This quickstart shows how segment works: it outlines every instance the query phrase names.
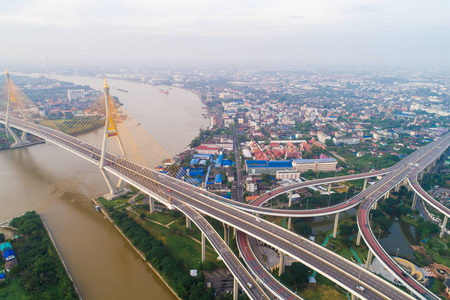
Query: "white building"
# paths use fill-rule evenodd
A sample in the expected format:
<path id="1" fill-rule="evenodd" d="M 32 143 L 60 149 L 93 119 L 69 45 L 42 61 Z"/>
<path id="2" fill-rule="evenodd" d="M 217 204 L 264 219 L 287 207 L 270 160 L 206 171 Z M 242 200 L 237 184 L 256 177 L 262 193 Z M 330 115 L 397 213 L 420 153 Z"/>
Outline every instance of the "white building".
<path id="1" fill-rule="evenodd" d="M 79 90 L 67 90 L 67 97 L 69 100 L 70 101 L 80 99 L 85 100 L 85 91 L 81 89 Z"/>
<path id="2" fill-rule="evenodd" d="M 277 171 L 276 172 L 276 179 L 279 180 L 287 179 L 290 180 L 300 179 L 300 171 L 298 170 L 279 170 Z"/>

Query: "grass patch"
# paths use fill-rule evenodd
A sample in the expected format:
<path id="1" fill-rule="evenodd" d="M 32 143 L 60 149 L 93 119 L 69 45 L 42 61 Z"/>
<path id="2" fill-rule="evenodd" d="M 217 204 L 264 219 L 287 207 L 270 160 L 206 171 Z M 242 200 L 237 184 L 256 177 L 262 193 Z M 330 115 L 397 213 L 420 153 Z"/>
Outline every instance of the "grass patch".
<path id="1" fill-rule="evenodd" d="M 183 266 L 187 269 L 193 269 L 198 268 L 201 261 L 201 244 L 193 240 L 186 235 L 186 231 L 198 230 L 197 228 L 181 230 L 182 229 L 176 227 L 168 229 L 164 227 L 154 223 L 140 219 L 139 217 L 131 213 L 126 213 L 131 217 L 140 225 L 145 229 L 156 239 L 162 241 L 169 250 L 171 256 L 182 261 Z M 207 248 L 206 251 L 206 259 L 215 263 L 217 262 L 217 254 L 213 251 Z"/>
<path id="2" fill-rule="evenodd" d="M 120 208 L 129 206 L 129 205 L 128 201 L 129 197 L 121 197 L 114 200 L 109 201 L 102 197 L 99 197 L 98 200 L 105 208 L 108 211 L 110 211 L 120 207 Z"/>
<path id="3" fill-rule="evenodd" d="M 25 291 L 20 284 L 19 279 L 20 278 L 13 278 L 15 279 L 8 280 L 2 283 L 0 283 L 0 299 L 7 299 L 22 300 L 26 300 L 31 299 L 25 293 Z"/>
<path id="4" fill-rule="evenodd" d="M 310 286 L 306 289 L 300 292 L 299 291 L 299 295 L 306 299 L 329 300 L 327 299 L 340 300 L 347 300 L 349 299 L 345 295 L 338 291 L 335 287 L 326 285 L 319 284 L 321 285 Z"/>
<path id="5" fill-rule="evenodd" d="M 443 293 L 445 291 L 445 287 L 444 283 L 438 280 L 434 279 L 433 287 L 432 285 L 430 288 L 430 289 L 433 293 L 438 295 Z"/>
<path id="6" fill-rule="evenodd" d="M 151 214 L 147 211 L 145 210 L 141 207 L 138 207 L 134 210 L 140 215 L 141 213 L 145 213 L 146 214 L 146 218 L 166 225 L 172 222 L 172 221 L 176 221 L 180 219 L 175 217 L 167 213 L 160 212 L 156 212 Z"/>

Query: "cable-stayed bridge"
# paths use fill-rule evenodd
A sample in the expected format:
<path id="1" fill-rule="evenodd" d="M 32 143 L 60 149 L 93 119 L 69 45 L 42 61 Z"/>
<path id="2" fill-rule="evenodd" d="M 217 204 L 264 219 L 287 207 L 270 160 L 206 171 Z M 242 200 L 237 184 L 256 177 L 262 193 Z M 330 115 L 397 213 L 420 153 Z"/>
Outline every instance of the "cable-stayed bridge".
<path id="1" fill-rule="evenodd" d="M 8 133 L 12 135 L 17 145 L 26 143 L 26 132 L 35 135 L 59 146 L 99 166 L 110 190 L 110 198 L 119 195 L 123 189 L 122 185 L 124 181 L 137 187 L 151 197 L 151 207 L 154 198 L 171 209 L 178 209 L 187 215 L 203 232 L 202 241 L 207 238 L 222 258 L 240 285 L 252 299 L 264 299 L 269 298 L 225 243 L 205 220 L 201 214 L 210 216 L 277 249 L 282 253 L 291 256 L 317 271 L 351 292 L 353 296 L 363 299 L 413 299 L 413 297 L 363 268 L 316 244 L 278 226 L 255 217 L 252 213 L 259 214 L 272 214 L 290 216 L 300 215 L 304 216 L 316 214 L 315 210 L 295 212 L 291 215 L 289 210 L 273 212 L 257 208 L 251 209 L 224 199 L 195 186 L 187 175 L 153 139 L 149 138 L 138 122 L 134 120 L 118 102 L 109 95 L 109 89 L 105 80 L 104 95 L 94 102 L 86 105 L 82 113 L 72 120 L 62 124 L 58 124 L 46 118 L 12 82 L 7 73 L 6 100 L 4 112 L 0 116 L 0 123 L 4 124 Z M 371 250 L 400 281 L 419 299 L 439 299 L 435 295 L 422 286 L 413 278 L 404 273 L 399 265 L 383 250 L 374 237 L 369 224 L 369 212 L 378 199 L 388 194 L 390 190 L 408 182 L 407 176 L 425 166 L 432 165 L 450 144 L 450 133 L 436 141 L 422 148 L 381 174 L 364 174 L 350 178 L 333 178 L 321 181 L 321 184 L 375 176 L 384 174 L 386 176 L 345 203 L 327 208 L 322 214 L 335 214 L 338 221 L 339 212 L 359 204 L 358 219 L 359 232 L 358 243 L 362 236 Z M 288 292 L 284 294 L 282 288 L 271 289 L 269 284 L 268 290 L 275 294 L 278 298 L 287 299 L 299 297 Z M 168 174 L 162 174 L 154 169 L 160 165 Z M 115 185 L 110 174 L 120 179 Z M 13 128 L 24 133 L 20 136 L 14 132 Z M 290 191 L 274 191 L 274 195 Z M 203 252 L 205 243 L 201 245 Z"/>

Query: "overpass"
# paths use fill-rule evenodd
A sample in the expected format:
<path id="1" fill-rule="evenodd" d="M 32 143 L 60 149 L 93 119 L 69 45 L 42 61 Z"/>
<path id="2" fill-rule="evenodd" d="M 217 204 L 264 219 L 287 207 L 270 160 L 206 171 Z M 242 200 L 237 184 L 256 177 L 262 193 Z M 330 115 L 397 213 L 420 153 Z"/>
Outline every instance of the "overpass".
<path id="1" fill-rule="evenodd" d="M 204 191 L 178 179 L 162 174 L 129 160 L 125 156 L 115 155 L 104 150 L 109 131 L 108 121 L 106 121 L 102 148 L 98 147 L 51 128 L 19 118 L 13 118 L 3 114 L 0 118 L 0 123 L 5 124 L 8 131 L 10 126 L 40 137 L 65 149 L 99 166 L 101 171 L 105 171 L 135 186 L 172 209 L 176 208 L 181 210 L 195 221 L 201 220 L 188 207 L 221 221 L 274 247 L 314 269 L 362 299 L 412 299 L 412 297 L 371 273 L 328 250 L 271 223 L 259 219 L 248 213 L 221 201 L 214 200 Z M 403 164 L 399 163 L 390 174 L 363 192 L 372 191 L 382 192 L 388 190 L 398 183 L 397 179 L 404 177 L 411 169 L 401 170 Z M 241 266 L 230 261 L 226 264 L 252 299 L 263 299 L 267 296 L 247 278 L 238 277 L 238 273 L 246 273 L 239 270 Z M 223 243 L 213 242 L 215 248 L 224 259 L 229 248 L 223 247 Z M 200 226 L 205 234 L 213 241 L 212 236 L 218 233 L 212 232 L 205 224 Z M 111 184 L 109 177 L 102 172 L 112 193 L 117 190 Z M 409 157 L 411 161 L 417 161 L 420 157 L 414 154 Z M 364 239 L 372 231 L 363 229 Z M 445 142 L 442 146 L 448 147 L 448 134 Z M 433 151 L 436 146 L 433 142 L 429 148 Z M 417 291 L 421 296 L 424 292 L 424 288 Z M 109 99 L 109 94 L 105 91 L 105 99 Z M 110 109 L 106 103 L 106 112 Z M 107 113 L 105 119 L 109 120 Z"/>
<path id="2" fill-rule="evenodd" d="M 152 197 L 165 204 L 170 208 L 175 208 L 178 202 L 189 206 L 201 213 L 205 214 L 234 227 L 274 247 L 314 269 L 362 299 L 413 299 L 409 295 L 353 263 L 322 247 L 278 226 L 263 220 L 258 222 L 254 216 L 204 195 L 204 191 L 187 183 L 110 154 L 106 152 L 104 170 L 135 186 Z M 50 128 L 18 119 L 10 118 L 10 126 L 25 131 L 42 138 L 63 148 L 97 165 L 101 159 L 101 150 L 78 139 Z M 239 282 L 253 300 L 262 298 L 252 296 L 253 288 L 246 287 L 246 281 Z M 0 116 L 0 123 L 5 124 L 6 120 L 5 116 Z M 356 287 L 364 286 L 364 292 Z"/>

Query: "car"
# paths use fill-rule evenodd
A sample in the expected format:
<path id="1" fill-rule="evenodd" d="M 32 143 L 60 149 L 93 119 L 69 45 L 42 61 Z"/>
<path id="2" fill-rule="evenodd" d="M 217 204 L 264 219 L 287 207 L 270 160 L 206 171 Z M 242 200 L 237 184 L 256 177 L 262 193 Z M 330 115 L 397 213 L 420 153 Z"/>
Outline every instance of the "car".
<path id="1" fill-rule="evenodd" d="M 167 192 L 171 192 L 171 190 L 169 189 L 167 189 Z"/>
<path id="2" fill-rule="evenodd" d="M 257 222 L 261 222 L 261 219 L 257 218 L 256 219 Z"/>
<path id="3" fill-rule="evenodd" d="M 402 271 L 402 275 L 406 277 L 407 277 L 407 276 L 406 272 Z"/>
<path id="4" fill-rule="evenodd" d="M 369 225 L 367 224 L 365 224 L 365 227 L 369 228 Z"/>
<path id="5" fill-rule="evenodd" d="M 253 287 L 251 283 L 248 282 L 247 285 L 250 290 L 252 287 Z"/>
<path id="6" fill-rule="evenodd" d="M 106 165 L 109 165 L 109 162 L 106 162 Z"/>
<path id="7" fill-rule="evenodd" d="M 365 288 L 362 286 L 356 286 L 356 290 L 357 289 L 363 292 L 365 291 Z"/>

